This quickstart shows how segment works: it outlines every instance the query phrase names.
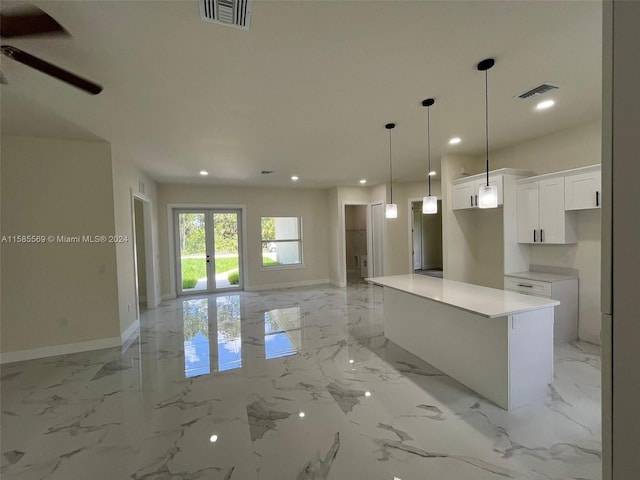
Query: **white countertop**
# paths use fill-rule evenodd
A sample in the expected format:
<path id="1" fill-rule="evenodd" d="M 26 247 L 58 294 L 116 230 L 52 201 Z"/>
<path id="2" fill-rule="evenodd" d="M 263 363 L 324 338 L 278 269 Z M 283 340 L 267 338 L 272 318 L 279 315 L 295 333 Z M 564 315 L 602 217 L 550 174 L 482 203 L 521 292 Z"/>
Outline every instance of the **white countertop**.
<path id="1" fill-rule="evenodd" d="M 521 272 L 505 274 L 505 277 L 511 277 L 552 283 L 554 282 L 567 280 L 574 279 L 578 278 L 578 275 L 563 275 L 543 272 L 531 271 L 524 271 L 526 272 Z"/>
<path id="2" fill-rule="evenodd" d="M 502 290 L 416 274 L 366 278 L 368 282 L 405 292 L 441 303 L 485 317 L 492 318 L 501 317 L 542 308 L 555 306 L 561 304 L 558 301 L 546 298 L 523 295 L 519 293 Z"/>

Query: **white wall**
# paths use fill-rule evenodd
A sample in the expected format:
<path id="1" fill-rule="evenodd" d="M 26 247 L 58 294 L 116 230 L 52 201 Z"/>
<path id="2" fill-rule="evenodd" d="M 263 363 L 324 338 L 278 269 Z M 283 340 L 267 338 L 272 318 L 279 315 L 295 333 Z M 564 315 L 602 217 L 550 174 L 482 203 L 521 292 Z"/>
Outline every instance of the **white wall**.
<path id="1" fill-rule="evenodd" d="M 114 147 L 112 152 L 114 213 L 116 234 L 129 238 L 128 242 L 116 244 L 118 298 L 119 302 L 118 311 L 120 322 L 120 333 L 124 338 L 133 332 L 137 325 L 136 290 L 135 260 L 133 240 L 134 225 L 133 218 L 133 202 L 132 193 L 140 193 L 152 203 L 152 242 L 157 255 L 154 261 L 154 271 L 158 272 L 158 253 L 157 244 L 158 238 L 157 220 L 158 216 L 157 189 L 156 183 L 145 175 L 133 164 L 132 160 Z M 155 288 L 156 298 L 159 298 L 159 279 L 156 273 L 156 283 Z"/>
<path id="2" fill-rule="evenodd" d="M 168 237 L 169 223 L 167 207 L 171 205 L 244 205 L 246 209 L 246 229 L 244 233 L 246 241 L 247 276 L 244 280 L 246 290 L 301 284 L 323 283 L 329 281 L 329 257 L 328 198 L 326 190 L 311 189 L 231 187 L 173 184 L 161 184 L 158 186 L 159 228 L 161 233 L 159 242 L 161 287 L 163 297 L 175 295 L 175 280 L 171 272 Z M 263 269 L 260 218 L 264 216 L 285 216 L 302 218 L 303 257 L 304 267 L 287 269 Z"/>
<path id="3" fill-rule="evenodd" d="M 15 358 L 27 358 L 120 344 L 120 331 L 118 321 L 116 271 L 116 246 L 112 243 L 49 243 L 43 244 L 32 243 L 26 244 L 2 243 L 1 352 L 6 360 L 8 352 L 31 352 Z M 111 236 L 115 233 L 111 154 L 108 143 L 24 137 L 2 137 L 1 155 L 2 181 L 2 235 L 52 235 L 56 236 L 99 235 Z"/>

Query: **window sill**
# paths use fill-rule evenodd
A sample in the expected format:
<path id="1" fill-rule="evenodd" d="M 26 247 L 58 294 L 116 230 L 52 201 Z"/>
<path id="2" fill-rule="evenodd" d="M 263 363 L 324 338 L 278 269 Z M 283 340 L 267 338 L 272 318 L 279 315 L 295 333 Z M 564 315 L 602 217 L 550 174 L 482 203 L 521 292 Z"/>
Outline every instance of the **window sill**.
<path id="1" fill-rule="evenodd" d="M 302 262 L 301 264 L 279 265 L 263 266 L 259 269 L 262 271 L 273 271 L 286 270 L 301 269 L 305 268 L 305 266 Z"/>

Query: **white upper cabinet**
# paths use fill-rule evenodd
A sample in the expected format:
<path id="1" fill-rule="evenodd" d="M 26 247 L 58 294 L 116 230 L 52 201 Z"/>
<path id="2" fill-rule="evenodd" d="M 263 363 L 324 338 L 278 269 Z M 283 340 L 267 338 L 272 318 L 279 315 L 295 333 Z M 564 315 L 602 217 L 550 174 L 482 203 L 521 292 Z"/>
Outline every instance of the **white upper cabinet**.
<path id="1" fill-rule="evenodd" d="M 565 210 L 576 210 L 601 208 L 601 169 L 599 165 L 592 167 L 587 167 L 583 169 L 576 169 L 576 173 L 566 175 L 564 179 L 565 183 Z"/>
<path id="2" fill-rule="evenodd" d="M 452 209 L 456 210 L 478 208 L 478 199 L 479 187 L 487 185 L 486 174 L 481 174 L 463 179 L 457 180 L 452 183 Z M 498 205 L 503 205 L 503 175 L 499 174 L 494 174 L 490 172 L 489 181 L 489 185 L 496 186 L 498 191 Z"/>
<path id="3" fill-rule="evenodd" d="M 516 200 L 517 204 L 517 239 L 518 243 L 536 243 L 539 239 L 539 197 L 538 182 L 531 182 L 523 184 L 517 186 L 517 196 Z"/>
<path id="4" fill-rule="evenodd" d="M 565 185 L 563 176 L 541 178 L 535 181 L 519 181 L 517 187 L 517 243 L 525 243 L 560 244 L 573 243 L 577 241 L 575 221 L 574 217 L 566 214 L 564 209 Z"/>
<path id="5" fill-rule="evenodd" d="M 452 210 L 469 209 L 475 207 L 475 200 L 474 195 L 478 193 L 474 191 L 474 181 L 466 182 L 452 185 Z"/>

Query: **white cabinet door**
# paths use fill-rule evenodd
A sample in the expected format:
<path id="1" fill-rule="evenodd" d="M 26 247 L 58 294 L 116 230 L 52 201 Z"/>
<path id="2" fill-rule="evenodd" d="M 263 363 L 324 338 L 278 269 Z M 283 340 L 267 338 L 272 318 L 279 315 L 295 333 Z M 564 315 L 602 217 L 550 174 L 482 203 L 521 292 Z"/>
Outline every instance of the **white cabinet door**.
<path id="1" fill-rule="evenodd" d="M 564 207 L 564 178 L 558 177 L 549 179 L 541 180 L 538 183 L 539 205 L 539 220 L 540 236 L 539 240 L 543 243 L 567 243 L 565 225 L 566 217 Z"/>
<path id="2" fill-rule="evenodd" d="M 476 206 L 476 202 L 477 190 L 473 191 L 475 186 L 473 181 L 461 183 L 452 185 L 452 209 L 455 210 L 475 208 Z"/>
<path id="3" fill-rule="evenodd" d="M 587 173 L 565 176 L 565 210 L 575 210 L 601 208 L 601 172 L 600 170 Z"/>
<path id="4" fill-rule="evenodd" d="M 533 243 L 539 241 L 539 203 L 538 182 L 531 182 L 517 185 L 517 239 L 518 243 Z"/>

